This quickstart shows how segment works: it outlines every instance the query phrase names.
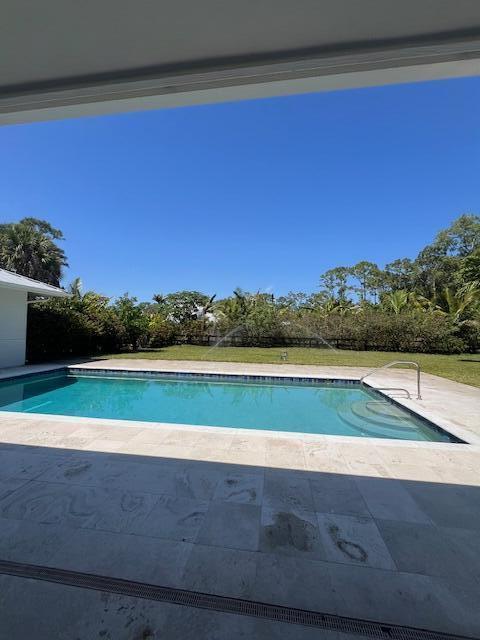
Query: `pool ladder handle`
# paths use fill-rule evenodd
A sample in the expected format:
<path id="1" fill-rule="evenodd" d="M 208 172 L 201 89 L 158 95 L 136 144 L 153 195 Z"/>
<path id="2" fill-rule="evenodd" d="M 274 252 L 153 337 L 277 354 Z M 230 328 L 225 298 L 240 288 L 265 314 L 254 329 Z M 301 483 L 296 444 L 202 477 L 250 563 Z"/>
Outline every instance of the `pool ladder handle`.
<path id="1" fill-rule="evenodd" d="M 413 361 L 392 361 L 382 366 L 374 368 L 366 374 L 360 378 L 360 383 L 363 384 L 365 379 L 369 376 L 383 369 L 389 368 L 396 365 L 401 364 L 408 365 L 412 365 L 416 368 L 417 376 L 417 400 L 421 400 L 420 374 L 421 372 L 420 366 L 417 362 Z M 408 399 L 411 399 L 411 394 L 407 389 L 403 388 L 384 387 L 382 388 L 376 388 L 377 390 L 382 391 L 402 391 L 406 393 Z"/>

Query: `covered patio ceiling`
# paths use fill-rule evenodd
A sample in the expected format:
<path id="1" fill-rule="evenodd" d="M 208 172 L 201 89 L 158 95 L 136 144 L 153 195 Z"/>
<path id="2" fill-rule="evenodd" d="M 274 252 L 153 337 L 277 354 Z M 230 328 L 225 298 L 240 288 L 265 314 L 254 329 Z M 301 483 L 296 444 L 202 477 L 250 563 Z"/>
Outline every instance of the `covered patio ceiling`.
<path id="1" fill-rule="evenodd" d="M 46 0 L 38 4 L 24 0 L 4 0 L 0 28 L 0 123 L 9 123 L 268 96 L 380 84 L 480 74 L 480 2 L 476 0 L 324 0 L 262 0 L 235 2 L 228 0 L 139 0 L 132 2 L 125 0 L 84 0 Z"/>

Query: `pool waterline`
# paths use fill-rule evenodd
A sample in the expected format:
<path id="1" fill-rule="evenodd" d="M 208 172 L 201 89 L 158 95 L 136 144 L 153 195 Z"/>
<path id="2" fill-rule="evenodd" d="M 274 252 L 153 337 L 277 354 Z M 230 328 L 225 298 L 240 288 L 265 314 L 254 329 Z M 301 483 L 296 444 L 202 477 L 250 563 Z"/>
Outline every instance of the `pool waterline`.
<path id="1" fill-rule="evenodd" d="M 374 438 L 442 442 L 462 442 L 427 420 L 393 402 L 387 397 L 352 380 L 326 380 L 314 378 L 291 378 L 268 376 L 249 376 L 190 373 L 186 374 L 114 370 L 95 370 L 74 368 L 0 381 L 0 411 L 46 415 L 66 416 L 202 426 L 286 432 L 300 434 L 335 435 Z"/>

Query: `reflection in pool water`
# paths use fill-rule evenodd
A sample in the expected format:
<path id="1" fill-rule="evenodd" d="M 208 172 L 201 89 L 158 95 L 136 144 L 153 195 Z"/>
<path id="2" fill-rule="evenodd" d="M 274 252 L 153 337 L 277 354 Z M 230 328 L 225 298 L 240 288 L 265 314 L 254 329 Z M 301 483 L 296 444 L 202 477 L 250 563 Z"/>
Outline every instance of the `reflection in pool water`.
<path id="1" fill-rule="evenodd" d="M 110 377 L 61 372 L 7 381 L 0 383 L 0 410 L 8 411 L 172 423 L 283 431 L 292 432 L 415 440 L 454 441 L 447 434 L 433 428 L 425 421 L 384 400 L 380 395 L 357 384 L 293 382 L 277 380 L 256 381 L 236 379 L 213 379 L 198 377 L 179 378 L 153 377 Z"/>

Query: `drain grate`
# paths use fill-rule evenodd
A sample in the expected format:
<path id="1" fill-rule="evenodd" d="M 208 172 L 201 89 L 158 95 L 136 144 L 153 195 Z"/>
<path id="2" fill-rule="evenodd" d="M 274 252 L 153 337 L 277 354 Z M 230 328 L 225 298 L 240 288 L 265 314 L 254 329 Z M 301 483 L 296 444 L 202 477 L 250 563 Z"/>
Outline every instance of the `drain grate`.
<path id="1" fill-rule="evenodd" d="M 227 613 L 243 615 L 282 622 L 319 628 L 325 630 L 356 634 L 381 640 L 470 640 L 465 637 L 398 625 L 384 624 L 372 621 L 352 618 L 331 614 L 299 609 L 181 589 L 173 588 L 109 577 L 37 565 L 0 560 L 0 573 L 17 577 L 28 578 L 134 597 Z"/>

